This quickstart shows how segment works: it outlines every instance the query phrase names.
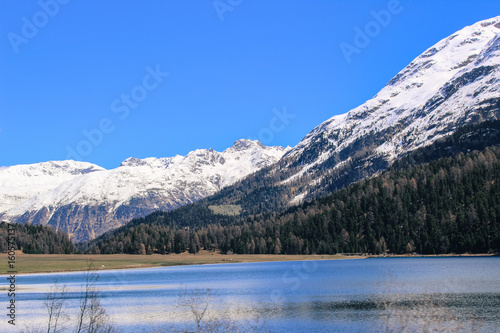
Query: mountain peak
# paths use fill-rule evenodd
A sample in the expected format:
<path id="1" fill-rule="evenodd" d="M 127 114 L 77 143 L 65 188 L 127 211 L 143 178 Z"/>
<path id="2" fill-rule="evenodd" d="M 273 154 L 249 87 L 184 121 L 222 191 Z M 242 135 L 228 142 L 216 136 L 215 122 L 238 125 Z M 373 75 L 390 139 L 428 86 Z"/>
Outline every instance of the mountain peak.
<path id="1" fill-rule="evenodd" d="M 130 157 L 126 159 L 120 164 L 120 167 L 131 166 L 139 166 L 146 165 L 146 162 L 143 160 L 138 158 Z"/>
<path id="2" fill-rule="evenodd" d="M 267 146 L 265 146 L 260 142 L 257 140 L 244 139 L 240 139 L 240 140 L 235 141 L 232 147 L 233 148 L 238 151 L 240 151 L 248 149 L 256 146 L 262 149 L 263 149 Z"/>

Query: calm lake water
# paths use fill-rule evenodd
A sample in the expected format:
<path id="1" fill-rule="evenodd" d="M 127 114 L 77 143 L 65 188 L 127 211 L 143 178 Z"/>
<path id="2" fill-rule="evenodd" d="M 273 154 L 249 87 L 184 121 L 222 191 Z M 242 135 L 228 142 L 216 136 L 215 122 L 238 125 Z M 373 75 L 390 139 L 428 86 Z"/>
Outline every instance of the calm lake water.
<path id="1" fill-rule="evenodd" d="M 191 299 L 199 300 L 196 295 L 205 295 L 208 288 L 210 308 L 207 315 L 227 323 L 232 322 L 246 330 L 277 332 L 367 332 L 406 327 L 418 332 L 425 325 L 437 324 L 458 331 L 500 332 L 500 257 L 439 258 L 384 258 L 348 260 L 208 265 L 108 271 L 99 272 L 98 286 L 102 291 L 102 303 L 120 332 L 148 332 L 160 326 L 194 330 L 187 309 L 178 306 L 180 294 L 195 295 Z M 17 280 L 18 288 L 22 289 L 16 300 L 17 307 L 16 330 L 10 330 L 4 315 L 0 327 L 0 331 L 15 332 L 26 325 L 43 325 L 47 314 L 43 306 L 44 294 L 55 281 L 69 289 L 66 315 L 76 315 L 83 277 L 82 273 L 52 274 L 20 275 Z"/>

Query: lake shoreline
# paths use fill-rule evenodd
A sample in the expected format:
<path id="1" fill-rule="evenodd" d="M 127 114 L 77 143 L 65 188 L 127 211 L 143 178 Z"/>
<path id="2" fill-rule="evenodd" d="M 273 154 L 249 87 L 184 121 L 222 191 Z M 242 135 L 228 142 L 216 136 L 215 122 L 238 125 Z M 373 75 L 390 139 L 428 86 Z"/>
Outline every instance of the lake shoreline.
<path id="1" fill-rule="evenodd" d="M 462 257 L 491 257 L 498 256 L 498 254 L 443 254 L 433 255 L 411 254 L 399 255 L 395 254 L 375 255 L 357 254 L 353 255 L 347 254 L 325 255 L 273 255 L 269 254 L 261 255 L 252 254 L 234 255 L 214 253 L 204 251 L 195 255 L 187 253 L 162 255 L 158 254 L 146 255 L 116 254 L 102 254 L 96 255 L 74 254 L 17 254 L 16 274 L 33 274 L 74 272 L 85 271 L 91 261 L 93 269 L 100 271 L 147 268 L 179 266 L 217 264 L 242 263 L 273 262 L 320 260 L 336 260 L 382 258 Z M 0 276 L 8 274 L 5 272 L 1 272 Z"/>
<path id="2" fill-rule="evenodd" d="M 17 254 L 16 270 L 16 274 L 41 274 L 87 271 L 90 262 L 92 262 L 92 269 L 99 271 L 131 269 L 195 265 L 240 263 L 274 262 L 321 260 L 365 259 L 368 256 L 350 255 L 272 255 L 268 254 L 264 255 L 226 255 L 215 253 L 203 252 L 195 255 L 187 253 L 162 255 L 158 254 L 146 255 L 116 254 L 102 254 L 96 255 L 74 254 Z M 8 275 L 3 270 L 0 275 Z"/>

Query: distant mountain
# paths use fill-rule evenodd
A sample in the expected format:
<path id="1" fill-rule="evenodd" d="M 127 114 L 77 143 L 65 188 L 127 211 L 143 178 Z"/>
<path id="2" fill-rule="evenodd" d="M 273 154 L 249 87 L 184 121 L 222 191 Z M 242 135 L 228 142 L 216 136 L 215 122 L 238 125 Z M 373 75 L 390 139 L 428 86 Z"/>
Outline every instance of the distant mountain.
<path id="1" fill-rule="evenodd" d="M 71 181 L 80 176 L 99 171 L 106 170 L 96 165 L 84 162 L 68 161 L 52 161 L 48 162 L 40 163 L 29 165 L 18 165 L 0 169 L 0 215 L 11 209 L 14 209 L 27 200 L 45 192 L 51 191 L 63 183 Z"/>
<path id="2" fill-rule="evenodd" d="M 59 230 L 68 232 L 75 242 L 92 239 L 108 230 L 118 227 L 134 218 L 146 215 L 157 210 L 170 210 L 208 196 L 258 170 L 277 162 L 289 148 L 275 147 L 266 147 L 257 141 L 239 140 L 231 147 L 222 152 L 202 149 L 191 152 L 185 156 L 177 156 L 166 158 L 126 159 L 118 168 L 107 170 L 93 164 L 71 161 L 56 161 L 27 165 L 19 165 L 6 168 L 0 170 L 0 219 L 19 223 L 48 224 Z"/>

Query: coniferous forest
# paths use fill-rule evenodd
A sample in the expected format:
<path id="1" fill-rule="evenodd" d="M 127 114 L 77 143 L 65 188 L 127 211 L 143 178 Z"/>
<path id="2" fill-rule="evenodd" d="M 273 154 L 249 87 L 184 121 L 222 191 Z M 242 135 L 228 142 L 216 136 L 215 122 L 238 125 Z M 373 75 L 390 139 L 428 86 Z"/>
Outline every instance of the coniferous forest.
<path id="1" fill-rule="evenodd" d="M 439 140 L 398 160 L 386 171 L 375 177 L 356 182 L 328 196 L 279 212 L 264 210 L 259 213 L 240 211 L 249 202 L 236 202 L 231 206 L 224 204 L 214 205 L 220 194 L 170 212 L 156 212 L 144 218 L 137 219 L 92 241 L 75 246 L 64 233 L 54 231 L 51 227 L 24 225 L 18 225 L 17 247 L 27 253 L 127 253 L 136 254 L 196 252 L 202 250 L 247 254 L 276 254 L 391 253 L 398 254 L 411 253 L 432 254 L 455 253 L 494 253 L 500 250 L 500 185 L 498 181 L 500 170 L 500 148 L 495 146 L 500 142 L 500 121 L 462 127 L 452 136 Z M 1 224 L 0 232 L 0 250 L 6 246 L 6 224 Z M 273 188 L 260 187 L 255 190 L 262 194 L 273 193 Z"/>
<path id="2" fill-rule="evenodd" d="M 67 234 L 61 231 L 56 232 L 53 228 L 49 226 L 25 224 L 15 224 L 15 231 L 13 239 L 17 248 L 25 253 L 32 254 L 67 254 L 79 252 Z M 8 248 L 8 225 L 4 222 L 0 222 L 0 252 L 5 252 Z"/>
<path id="3" fill-rule="evenodd" d="M 495 252 L 500 249 L 500 185 L 497 181 L 500 171 L 500 148 L 494 147 L 467 154 L 461 153 L 452 158 L 442 158 L 432 162 L 406 168 L 390 170 L 377 177 L 356 183 L 329 196 L 308 204 L 293 208 L 282 214 L 269 214 L 262 216 L 249 216 L 243 219 L 224 217 L 225 224 L 220 223 L 204 225 L 177 226 L 173 218 L 162 213 L 153 214 L 135 225 L 123 227 L 89 244 L 89 250 L 94 253 L 177 253 L 188 251 L 195 253 L 201 249 L 239 253 L 299 254 L 366 253 L 378 254 L 388 252 L 400 254 L 417 252 L 424 254 L 457 253 L 480 253 Z M 210 212 L 204 212 L 196 218 L 203 221 L 203 215 Z"/>

